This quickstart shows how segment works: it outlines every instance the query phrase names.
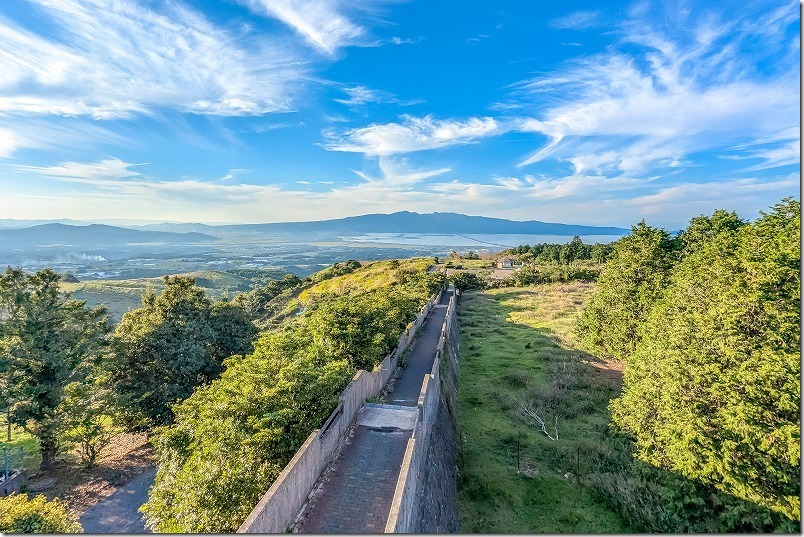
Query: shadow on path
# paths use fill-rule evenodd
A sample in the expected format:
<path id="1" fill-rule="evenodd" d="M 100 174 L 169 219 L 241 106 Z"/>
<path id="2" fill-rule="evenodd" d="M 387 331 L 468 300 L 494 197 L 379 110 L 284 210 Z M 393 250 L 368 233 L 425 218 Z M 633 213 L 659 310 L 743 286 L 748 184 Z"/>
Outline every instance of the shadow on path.
<path id="1" fill-rule="evenodd" d="M 156 468 L 151 468 L 134 478 L 107 498 L 87 510 L 79 519 L 86 533 L 149 533 L 145 526 L 144 520 L 138 510 L 148 499 L 148 490 L 153 483 L 156 473 Z"/>

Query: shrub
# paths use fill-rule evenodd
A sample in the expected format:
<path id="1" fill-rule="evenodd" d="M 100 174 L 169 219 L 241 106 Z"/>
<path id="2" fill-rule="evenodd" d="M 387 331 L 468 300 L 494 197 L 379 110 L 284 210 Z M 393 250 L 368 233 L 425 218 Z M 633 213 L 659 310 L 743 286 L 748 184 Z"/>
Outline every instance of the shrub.
<path id="1" fill-rule="evenodd" d="M 47 501 L 43 494 L 30 499 L 26 494 L 14 494 L 0 499 L 0 531 L 7 533 L 83 533 L 83 527 L 68 510 L 66 503 L 58 500 Z"/>

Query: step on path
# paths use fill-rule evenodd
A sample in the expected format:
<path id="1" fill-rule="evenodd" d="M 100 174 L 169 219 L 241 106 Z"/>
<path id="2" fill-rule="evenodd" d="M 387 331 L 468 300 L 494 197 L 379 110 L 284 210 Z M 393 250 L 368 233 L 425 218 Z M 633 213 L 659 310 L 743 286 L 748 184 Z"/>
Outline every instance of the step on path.
<path id="1" fill-rule="evenodd" d="M 418 414 L 417 404 L 424 378 L 432 368 L 451 293 L 444 292 L 439 303 L 430 311 L 419 336 L 412 344 L 406 367 L 395 381 L 394 390 L 388 397 L 390 404 L 382 405 L 366 403 L 361 409 L 334 461 L 322 474 L 307 503 L 302 507 L 292 532 L 301 533 L 384 533 L 408 441 L 412 436 Z"/>

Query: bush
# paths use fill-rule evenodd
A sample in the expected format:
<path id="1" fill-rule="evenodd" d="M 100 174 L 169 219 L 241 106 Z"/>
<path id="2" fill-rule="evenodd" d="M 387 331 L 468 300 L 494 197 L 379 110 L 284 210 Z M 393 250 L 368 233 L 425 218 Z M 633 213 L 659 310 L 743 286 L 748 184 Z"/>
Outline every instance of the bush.
<path id="1" fill-rule="evenodd" d="M 66 503 L 57 500 L 47 501 L 43 494 L 30 499 L 26 494 L 14 494 L 0 499 L 0 531 L 7 533 L 83 533 L 83 527 L 68 510 Z"/>
<path id="2" fill-rule="evenodd" d="M 483 289 L 485 286 L 485 281 L 476 274 L 468 272 L 454 273 L 450 278 L 450 279 L 454 284 L 456 288 L 462 291 L 477 289 Z"/>

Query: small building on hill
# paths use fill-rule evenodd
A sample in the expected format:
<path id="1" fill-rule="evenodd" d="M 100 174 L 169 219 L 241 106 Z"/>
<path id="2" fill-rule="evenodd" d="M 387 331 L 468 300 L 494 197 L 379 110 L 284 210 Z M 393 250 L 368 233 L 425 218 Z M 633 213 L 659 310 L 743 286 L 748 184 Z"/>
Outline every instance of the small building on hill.
<path id="1" fill-rule="evenodd" d="M 497 260 L 497 268 L 505 269 L 509 269 L 513 268 L 514 264 L 514 260 L 512 258 L 508 257 L 504 257 Z"/>

